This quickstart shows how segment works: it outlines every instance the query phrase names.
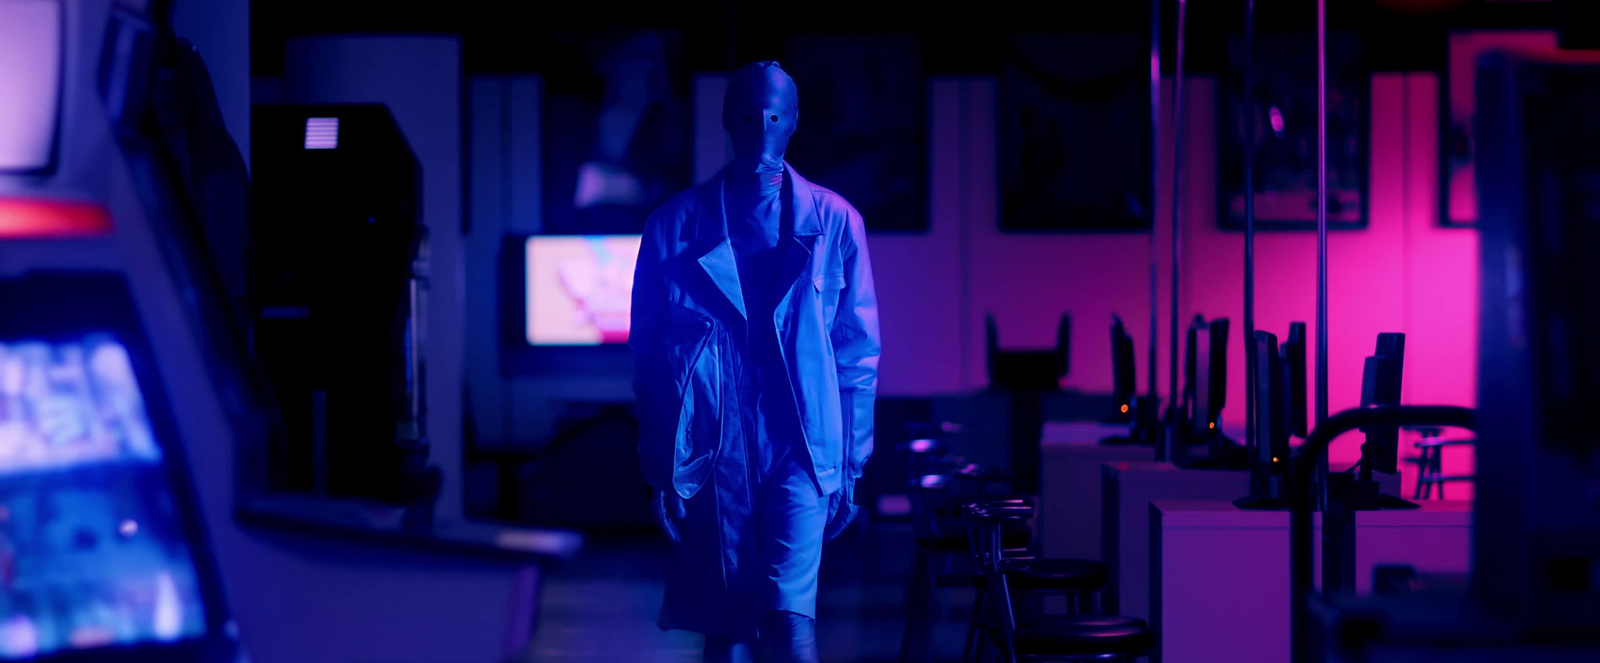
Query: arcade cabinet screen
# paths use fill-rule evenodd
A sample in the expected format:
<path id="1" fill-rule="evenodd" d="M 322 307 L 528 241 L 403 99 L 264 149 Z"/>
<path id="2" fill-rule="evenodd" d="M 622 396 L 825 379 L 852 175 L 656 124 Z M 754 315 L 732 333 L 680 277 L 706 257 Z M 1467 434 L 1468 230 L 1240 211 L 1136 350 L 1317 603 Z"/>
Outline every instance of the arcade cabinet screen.
<path id="1" fill-rule="evenodd" d="M 62 9 L 59 3 L 42 0 L 0 1 L 0 171 L 30 171 L 47 167 L 52 160 L 60 103 L 62 44 Z"/>
<path id="2" fill-rule="evenodd" d="M 526 315 L 526 341 L 533 346 L 577 346 L 627 343 L 628 338 L 633 274 L 641 240 L 640 236 L 538 236 L 527 239 L 525 247 Z"/>
<path id="3" fill-rule="evenodd" d="M 113 336 L 94 335 L 61 342 L 0 338 L 0 590 L 0 660 L 29 658 L 62 651 L 182 640 L 203 635 L 207 627 L 197 572 L 187 544 L 188 539 L 127 350 Z"/>

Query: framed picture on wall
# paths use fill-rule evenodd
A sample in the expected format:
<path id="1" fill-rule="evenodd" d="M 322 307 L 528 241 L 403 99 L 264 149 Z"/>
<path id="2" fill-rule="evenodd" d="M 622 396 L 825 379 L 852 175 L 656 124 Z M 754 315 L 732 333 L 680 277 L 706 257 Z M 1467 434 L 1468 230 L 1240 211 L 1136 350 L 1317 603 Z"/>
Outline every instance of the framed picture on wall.
<path id="1" fill-rule="evenodd" d="M 1254 210 L 1257 230 L 1315 230 L 1317 222 L 1318 160 L 1317 147 L 1318 107 L 1316 39 L 1310 32 L 1265 32 L 1254 35 L 1251 100 L 1244 99 L 1244 45 L 1242 33 L 1228 37 L 1218 117 L 1218 217 L 1222 228 L 1240 230 L 1245 226 L 1244 148 L 1246 144 L 1254 144 Z M 1368 206 L 1370 79 L 1358 34 L 1331 31 L 1327 38 L 1327 216 L 1329 229 L 1357 229 L 1366 227 Z"/>
<path id="2" fill-rule="evenodd" d="M 1153 203 L 1150 49 L 1148 33 L 1037 33 L 1005 36 L 998 113 L 999 164 L 1001 192 L 1000 227 L 1009 232 L 1144 231 L 1151 227 Z"/>
<path id="3" fill-rule="evenodd" d="M 928 183 L 930 179 L 928 101 L 921 38 L 912 35 L 796 34 L 785 37 L 781 66 L 794 79 L 799 92 L 801 113 L 798 127 L 784 157 L 805 178 L 839 193 L 857 209 L 871 232 L 925 232 L 930 228 Z"/>
<path id="4" fill-rule="evenodd" d="M 648 215 L 669 197 L 690 186 L 692 177 L 693 125 L 682 33 L 672 30 L 632 29 L 603 32 L 555 35 L 545 76 L 542 122 L 543 232 L 574 235 L 625 235 L 642 233 Z"/>
<path id="5" fill-rule="evenodd" d="M 1558 51 L 1556 33 L 1552 30 L 1475 30 L 1452 32 L 1448 37 L 1448 56 L 1445 80 L 1441 88 L 1440 153 L 1443 212 L 1440 217 L 1444 226 L 1471 227 L 1477 225 L 1478 213 L 1475 162 L 1476 71 L 1478 59 L 1489 52 L 1553 53 Z"/>

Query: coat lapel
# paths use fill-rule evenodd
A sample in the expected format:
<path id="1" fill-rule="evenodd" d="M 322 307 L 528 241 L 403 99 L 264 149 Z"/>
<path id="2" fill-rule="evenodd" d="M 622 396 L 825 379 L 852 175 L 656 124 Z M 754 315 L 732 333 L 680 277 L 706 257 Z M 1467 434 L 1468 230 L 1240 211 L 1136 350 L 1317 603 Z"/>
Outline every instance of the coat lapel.
<path id="1" fill-rule="evenodd" d="M 809 283 L 811 259 L 822 232 L 821 222 L 816 212 L 810 185 L 785 163 L 784 202 L 782 216 L 784 226 L 779 245 L 784 246 L 779 282 L 787 286 L 777 311 L 780 318 L 796 288 L 803 281 Z M 698 263 L 727 300 L 742 317 L 748 319 L 738 273 L 737 261 L 729 236 L 725 205 L 724 174 L 720 173 L 706 185 L 715 199 L 715 204 L 701 206 L 695 232 L 699 255 Z"/>
<path id="2" fill-rule="evenodd" d="M 703 248 L 698 261 L 702 268 L 742 318 L 747 318 L 738 272 L 736 258 L 729 238 L 723 194 L 723 176 L 720 172 L 714 179 L 714 184 L 708 183 L 715 192 L 715 206 L 702 205 L 697 225 L 697 241 Z"/>
<path id="3" fill-rule="evenodd" d="M 784 255 L 780 275 L 780 282 L 787 285 L 786 293 L 777 310 L 786 311 L 788 302 L 802 278 L 808 285 L 812 255 L 822 234 L 821 225 L 813 203 L 813 196 L 809 184 L 796 173 L 793 168 L 785 164 L 786 170 L 785 187 L 787 194 L 783 211 L 785 226 L 783 235 L 789 239 Z"/>

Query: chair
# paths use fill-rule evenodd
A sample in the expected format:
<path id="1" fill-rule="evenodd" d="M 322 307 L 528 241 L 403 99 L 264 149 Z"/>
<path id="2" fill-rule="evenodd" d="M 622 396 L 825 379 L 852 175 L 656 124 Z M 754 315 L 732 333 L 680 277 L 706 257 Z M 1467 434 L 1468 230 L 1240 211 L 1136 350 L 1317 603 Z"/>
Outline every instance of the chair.
<path id="1" fill-rule="evenodd" d="M 1012 600 L 1020 588 L 1013 586 L 1027 574 L 1019 573 L 1019 566 L 1028 562 L 1005 556 L 1001 533 L 1003 524 L 1029 521 L 1033 513 L 1032 506 L 1011 502 L 969 504 L 965 511 L 972 553 L 987 587 L 993 588 L 991 600 L 985 602 L 993 629 L 987 629 L 999 648 L 1003 660 L 1012 663 L 1023 661 L 1133 661 L 1149 655 L 1155 640 L 1144 620 L 1120 616 L 1073 614 L 1065 615 L 1038 615 L 1018 619 Z"/>

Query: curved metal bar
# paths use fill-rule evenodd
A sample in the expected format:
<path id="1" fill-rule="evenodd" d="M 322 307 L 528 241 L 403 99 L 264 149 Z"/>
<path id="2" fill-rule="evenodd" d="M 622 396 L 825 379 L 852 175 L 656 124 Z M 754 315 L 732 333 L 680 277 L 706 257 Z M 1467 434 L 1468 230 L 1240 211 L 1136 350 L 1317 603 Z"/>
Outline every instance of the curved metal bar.
<path id="1" fill-rule="evenodd" d="M 1382 406 L 1344 411 L 1318 424 L 1291 460 L 1288 490 L 1290 508 L 1291 638 L 1293 663 L 1304 663 L 1310 661 L 1308 625 L 1309 600 L 1314 591 L 1312 523 L 1313 504 L 1310 480 L 1319 460 L 1324 459 L 1332 440 L 1344 433 L 1364 427 L 1439 426 L 1475 429 L 1476 412 L 1472 409 L 1458 406 Z"/>

